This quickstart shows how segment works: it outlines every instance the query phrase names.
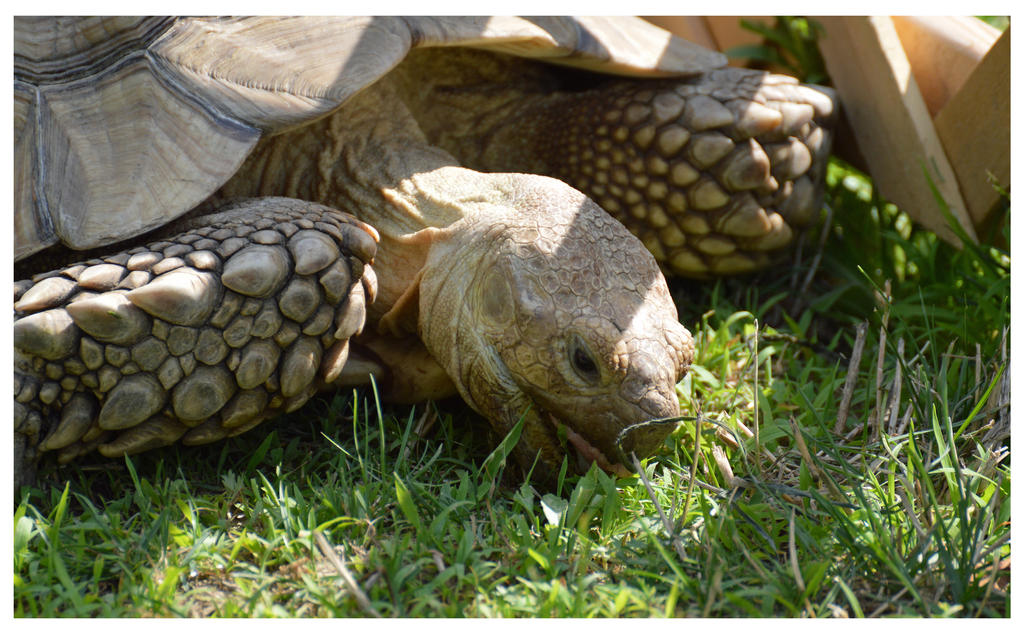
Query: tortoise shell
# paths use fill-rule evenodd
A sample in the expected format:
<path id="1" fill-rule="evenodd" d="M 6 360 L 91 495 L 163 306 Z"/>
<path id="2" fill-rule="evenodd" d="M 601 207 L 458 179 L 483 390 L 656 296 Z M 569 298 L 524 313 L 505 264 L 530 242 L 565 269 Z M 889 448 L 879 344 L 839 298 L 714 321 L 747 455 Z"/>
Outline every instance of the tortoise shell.
<path id="1" fill-rule="evenodd" d="M 726 57 L 680 39 L 638 18 L 394 17 L 264 17 L 234 18 L 16 17 L 14 21 L 15 259 L 21 259 L 59 242 L 73 249 L 87 249 L 121 241 L 165 224 L 198 205 L 233 175 L 259 139 L 321 118 L 388 72 L 415 47 L 468 46 L 615 74 L 642 76 L 686 76 L 725 66 Z"/>

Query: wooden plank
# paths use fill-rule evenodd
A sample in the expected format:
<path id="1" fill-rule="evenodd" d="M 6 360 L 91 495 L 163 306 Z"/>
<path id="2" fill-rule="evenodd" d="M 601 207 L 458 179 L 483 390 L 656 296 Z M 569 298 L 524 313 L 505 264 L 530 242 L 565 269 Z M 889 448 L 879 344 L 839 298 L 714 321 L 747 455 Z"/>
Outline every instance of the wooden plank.
<path id="1" fill-rule="evenodd" d="M 999 184 L 1008 189 L 1010 184 L 1010 30 L 1008 27 L 963 85 L 961 89 L 938 114 L 933 122 L 955 172 L 968 209 L 976 227 L 980 226 L 1000 198 L 989 181 L 989 173 Z"/>
<path id="2" fill-rule="evenodd" d="M 897 205 L 915 220 L 955 245 L 960 243 L 945 220 L 928 184 L 925 169 L 955 216 L 970 236 L 975 237 L 956 178 L 913 77 L 909 63 L 891 19 L 887 17 L 851 17 L 821 16 L 816 18 L 825 29 L 819 43 L 829 73 L 840 95 L 842 106 L 853 128 L 856 140 L 868 164 L 871 175 L 882 196 Z"/>
<path id="3" fill-rule="evenodd" d="M 893 16 L 893 22 L 913 71 L 915 79 L 930 113 L 934 117 L 952 97 L 958 93 L 978 64 L 999 37 L 1000 31 L 975 18 L 967 16 Z"/>

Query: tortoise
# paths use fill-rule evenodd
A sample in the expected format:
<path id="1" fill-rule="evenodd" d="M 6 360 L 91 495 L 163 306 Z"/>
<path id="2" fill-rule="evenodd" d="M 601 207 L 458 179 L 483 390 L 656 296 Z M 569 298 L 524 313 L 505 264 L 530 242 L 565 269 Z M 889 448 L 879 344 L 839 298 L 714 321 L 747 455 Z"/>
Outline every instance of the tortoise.
<path id="1" fill-rule="evenodd" d="M 459 394 L 501 434 L 524 421 L 514 457 L 543 477 L 567 459 L 578 470 L 595 463 L 612 473 L 629 473 L 631 455 L 647 456 L 665 439 L 668 427 L 637 424 L 679 415 L 675 387 L 694 357 L 693 337 L 680 323 L 662 271 L 697 276 L 738 273 L 762 266 L 814 215 L 833 113 L 831 92 L 773 74 L 724 67 L 725 59 L 635 18 L 32 18 L 15 18 L 15 257 L 27 278 L 15 283 L 15 487 L 29 481 L 42 454 L 64 463 L 93 450 L 111 458 L 173 443 L 202 444 L 244 432 L 271 416 L 298 408 L 319 390 L 378 381 L 384 397 L 401 404 Z"/>

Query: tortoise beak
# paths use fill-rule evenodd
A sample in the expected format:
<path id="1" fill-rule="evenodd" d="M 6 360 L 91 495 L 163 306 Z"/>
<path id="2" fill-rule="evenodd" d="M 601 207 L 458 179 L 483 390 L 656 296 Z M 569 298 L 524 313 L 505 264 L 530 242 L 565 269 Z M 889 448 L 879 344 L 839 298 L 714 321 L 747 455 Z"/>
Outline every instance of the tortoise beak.
<path id="1" fill-rule="evenodd" d="M 679 407 L 674 401 L 652 412 L 647 412 L 634 406 L 628 416 L 622 416 L 606 410 L 588 422 L 594 423 L 584 428 L 578 420 L 574 425 L 546 410 L 540 409 L 540 422 L 546 429 L 547 444 L 551 449 L 539 448 L 541 457 L 556 465 L 549 457 L 553 452 L 559 462 L 564 455 L 570 455 L 570 464 L 580 474 L 584 473 L 595 463 L 607 473 L 626 478 L 634 472 L 635 460 L 650 455 L 660 446 L 672 431 L 678 421 Z M 636 422 L 623 424 L 623 420 Z"/>
<path id="2" fill-rule="evenodd" d="M 622 451 L 615 451 L 611 459 L 602 451 L 591 443 L 582 435 L 549 416 L 551 424 L 557 429 L 564 429 L 566 439 L 575 451 L 577 459 L 575 464 L 577 471 L 585 472 L 591 463 L 595 463 L 606 472 L 621 477 L 628 477 L 632 472 L 624 465 Z"/>

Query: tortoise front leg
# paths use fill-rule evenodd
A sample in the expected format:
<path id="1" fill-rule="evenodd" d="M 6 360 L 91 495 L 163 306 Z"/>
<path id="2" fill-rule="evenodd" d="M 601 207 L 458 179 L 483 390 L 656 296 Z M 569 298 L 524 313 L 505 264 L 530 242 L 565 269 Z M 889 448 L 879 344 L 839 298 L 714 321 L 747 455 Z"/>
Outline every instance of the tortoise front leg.
<path id="1" fill-rule="evenodd" d="M 111 458 L 173 443 L 202 444 L 244 432 L 268 417 L 298 408 L 318 389 L 338 377 L 347 359 L 348 339 L 361 331 L 366 318 L 366 305 L 375 296 L 376 282 L 370 263 L 377 247 L 373 230 L 351 216 L 317 204 L 282 198 L 244 200 L 220 212 L 189 221 L 183 233 L 121 253 L 63 268 L 15 284 L 15 487 L 30 481 L 35 462 L 41 453 L 54 452 L 62 464 L 94 449 Z"/>

